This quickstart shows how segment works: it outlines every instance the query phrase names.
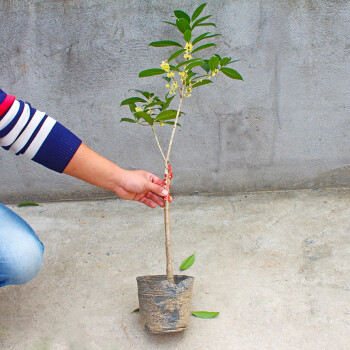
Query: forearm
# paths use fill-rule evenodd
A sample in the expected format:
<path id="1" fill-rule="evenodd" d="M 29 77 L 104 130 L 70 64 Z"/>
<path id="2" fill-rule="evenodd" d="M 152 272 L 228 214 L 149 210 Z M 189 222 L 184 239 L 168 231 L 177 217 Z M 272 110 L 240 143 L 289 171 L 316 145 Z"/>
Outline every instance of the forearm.
<path id="1" fill-rule="evenodd" d="M 125 175 L 126 171 L 105 158 L 101 156 L 82 143 L 63 172 L 63 173 L 77 178 L 96 186 L 115 192 L 117 186 L 121 184 Z"/>

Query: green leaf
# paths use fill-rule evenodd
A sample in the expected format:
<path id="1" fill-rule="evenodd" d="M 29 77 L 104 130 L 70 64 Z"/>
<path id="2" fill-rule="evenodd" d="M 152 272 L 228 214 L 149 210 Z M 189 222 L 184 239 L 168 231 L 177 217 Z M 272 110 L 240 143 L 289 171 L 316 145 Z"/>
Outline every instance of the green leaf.
<path id="1" fill-rule="evenodd" d="M 147 102 L 147 101 L 139 97 L 132 97 L 127 99 L 126 99 L 122 101 L 120 106 L 127 105 L 137 102 Z"/>
<path id="2" fill-rule="evenodd" d="M 200 23 L 211 17 L 211 15 L 209 15 L 204 17 L 203 17 L 195 21 L 192 26 L 192 29 L 199 25 Z"/>
<path id="3" fill-rule="evenodd" d="M 195 73 L 189 69 L 187 75 L 189 76 L 187 78 L 189 79 L 194 75 L 198 73 Z"/>
<path id="4" fill-rule="evenodd" d="M 169 24 L 176 27 L 176 24 L 171 22 L 165 21 L 161 21 L 161 22 Z"/>
<path id="5" fill-rule="evenodd" d="M 189 70 L 188 73 L 188 75 L 186 79 L 186 86 L 188 86 L 190 82 L 190 78 L 191 79 L 193 75 L 198 74 L 193 72 L 194 71 Z"/>
<path id="6" fill-rule="evenodd" d="M 237 60 L 233 60 L 226 64 L 229 64 L 240 61 L 247 61 L 243 59 L 239 59 Z"/>
<path id="7" fill-rule="evenodd" d="M 204 60 L 205 63 L 202 65 L 201 66 L 208 74 L 210 70 L 210 68 L 208 62 L 209 62 L 208 60 Z"/>
<path id="8" fill-rule="evenodd" d="M 174 12 L 175 16 L 179 19 L 185 19 L 189 24 L 191 21 L 191 20 L 188 14 L 183 11 L 179 10 L 175 10 Z"/>
<path id="9" fill-rule="evenodd" d="M 217 317 L 219 314 L 219 312 L 215 312 L 201 311 L 191 311 L 191 313 L 195 316 L 199 318 L 205 319 L 209 319 Z"/>
<path id="10" fill-rule="evenodd" d="M 136 104 L 134 103 L 130 103 L 129 106 L 129 108 L 132 113 L 136 112 Z"/>
<path id="11" fill-rule="evenodd" d="M 168 82 L 172 81 L 171 80 L 171 78 L 169 77 L 163 76 L 162 78 L 166 80 Z"/>
<path id="12" fill-rule="evenodd" d="M 179 50 L 174 53 L 169 57 L 168 62 L 169 62 L 180 55 L 187 50 L 184 49 L 181 49 Z"/>
<path id="13" fill-rule="evenodd" d="M 204 33 L 195 38 L 192 42 L 193 46 L 194 45 L 198 42 L 202 40 L 206 37 L 206 35 L 210 33 L 211 32 L 208 32 Z"/>
<path id="14" fill-rule="evenodd" d="M 221 56 L 218 54 L 214 54 L 214 56 L 218 57 L 219 61 L 221 60 Z"/>
<path id="15" fill-rule="evenodd" d="M 197 66 L 199 66 L 203 65 L 204 62 L 202 60 L 198 60 L 198 61 L 193 62 L 189 64 L 186 68 L 186 70 L 189 70 Z"/>
<path id="16" fill-rule="evenodd" d="M 176 117 L 176 113 L 174 114 L 172 114 L 168 116 L 164 116 L 159 119 L 156 121 L 154 122 L 163 122 L 168 120 L 175 119 Z M 167 112 L 168 112 L 168 110 L 164 111 Z"/>
<path id="17" fill-rule="evenodd" d="M 189 22 L 188 22 L 183 18 L 179 18 L 181 19 L 176 20 L 176 24 L 178 29 L 179 29 L 181 33 L 183 33 L 187 30 L 191 30 L 191 26 L 190 26 Z"/>
<path id="18" fill-rule="evenodd" d="M 221 34 L 213 34 L 208 36 L 205 38 L 209 38 L 217 36 L 221 36 Z"/>
<path id="19" fill-rule="evenodd" d="M 146 105 L 145 108 L 153 107 L 153 106 L 157 105 L 161 106 L 165 103 L 163 101 L 157 100 L 155 101 L 154 101 Z"/>
<path id="20" fill-rule="evenodd" d="M 166 101 L 163 105 L 163 110 L 166 110 L 175 96 L 175 95 L 171 97 L 166 99 Z"/>
<path id="21" fill-rule="evenodd" d="M 132 312 L 131 310 L 131 313 L 138 312 L 139 312 L 139 308 L 135 308 Z"/>
<path id="22" fill-rule="evenodd" d="M 140 79 L 142 77 L 148 77 L 156 75 L 164 74 L 166 72 L 162 69 L 158 68 L 154 68 L 152 69 L 148 69 L 140 72 L 139 75 Z"/>
<path id="23" fill-rule="evenodd" d="M 201 75 L 203 76 L 198 76 L 193 79 L 197 79 L 196 80 L 203 78 L 203 77 L 207 77 L 207 75 Z M 210 70 L 209 68 L 209 70 L 208 73 Z"/>
<path id="24" fill-rule="evenodd" d="M 173 65 L 169 64 L 170 70 L 176 70 L 176 67 Z"/>
<path id="25" fill-rule="evenodd" d="M 217 68 L 217 65 L 218 67 L 220 61 L 219 57 L 215 56 L 214 56 L 210 58 L 209 62 L 209 66 L 212 72 L 213 71 Z"/>
<path id="26" fill-rule="evenodd" d="M 18 204 L 18 207 L 27 206 L 41 206 L 40 204 L 33 202 L 28 201 L 26 202 L 22 202 Z"/>
<path id="27" fill-rule="evenodd" d="M 225 57 L 220 60 L 220 65 L 223 66 L 224 66 L 230 62 L 231 58 L 229 57 Z"/>
<path id="28" fill-rule="evenodd" d="M 207 3 L 205 3 L 201 4 L 201 5 L 197 7 L 192 16 L 191 19 L 193 21 L 200 15 Z"/>
<path id="29" fill-rule="evenodd" d="M 135 91 L 141 93 L 144 97 L 148 99 L 152 97 L 153 95 L 154 97 L 154 93 L 148 93 L 150 92 L 134 89 L 130 89 L 127 91 Z"/>
<path id="30" fill-rule="evenodd" d="M 203 23 L 196 25 L 199 26 L 212 26 L 216 27 L 215 23 L 209 22 L 205 23 Z"/>
<path id="31" fill-rule="evenodd" d="M 198 82 L 193 85 L 192 84 L 192 88 L 194 88 L 204 85 L 211 83 L 213 83 L 211 80 L 207 79 L 203 79 L 203 81 L 202 82 Z"/>
<path id="32" fill-rule="evenodd" d="M 164 40 L 162 41 L 158 41 L 152 42 L 147 46 L 160 47 L 177 46 L 182 48 L 182 45 L 180 43 L 173 41 L 168 40 Z"/>
<path id="33" fill-rule="evenodd" d="M 143 119 L 149 123 L 151 125 L 153 125 L 153 120 L 151 116 L 148 113 L 144 112 L 137 112 L 133 114 L 135 115 L 134 116 L 138 119 L 142 118 Z"/>
<path id="34" fill-rule="evenodd" d="M 180 270 L 185 270 L 192 266 L 195 260 L 195 253 L 193 253 L 193 254 L 185 259 L 182 263 L 180 267 Z"/>
<path id="35" fill-rule="evenodd" d="M 176 123 L 173 121 L 166 121 L 163 123 L 173 125 Z M 181 126 L 178 122 L 177 125 L 181 127 Z"/>
<path id="36" fill-rule="evenodd" d="M 192 44 L 195 44 L 202 40 L 217 36 L 221 36 L 221 34 L 214 34 L 210 35 L 201 35 L 194 40 L 193 40 Z M 206 32 L 208 33 L 204 33 L 204 34 L 208 34 L 211 32 Z"/>
<path id="37" fill-rule="evenodd" d="M 234 79 L 243 80 L 242 76 L 235 70 L 231 68 L 224 67 L 219 70 L 221 71 L 227 76 L 232 79 Z"/>
<path id="38" fill-rule="evenodd" d="M 216 44 L 212 43 L 207 43 L 209 44 L 205 44 L 198 47 L 192 51 L 192 54 L 200 50 L 201 50 L 214 46 L 216 46 Z"/>
<path id="39" fill-rule="evenodd" d="M 191 32 L 191 30 L 186 30 L 184 33 L 184 38 L 186 42 L 190 42 L 191 40 L 191 35 L 192 37 Z"/>
<path id="40" fill-rule="evenodd" d="M 132 119 L 128 118 L 123 118 L 119 121 L 122 122 L 136 123 L 136 121 Z"/>
<path id="41" fill-rule="evenodd" d="M 188 63 L 194 62 L 202 59 L 198 58 L 194 58 L 192 59 L 191 59 L 184 61 L 180 63 L 175 67 L 176 69 L 176 70 L 182 66 L 187 64 Z"/>
<path id="42" fill-rule="evenodd" d="M 154 121 L 161 121 L 168 120 L 176 118 L 177 112 L 176 110 L 167 110 L 158 114 Z"/>

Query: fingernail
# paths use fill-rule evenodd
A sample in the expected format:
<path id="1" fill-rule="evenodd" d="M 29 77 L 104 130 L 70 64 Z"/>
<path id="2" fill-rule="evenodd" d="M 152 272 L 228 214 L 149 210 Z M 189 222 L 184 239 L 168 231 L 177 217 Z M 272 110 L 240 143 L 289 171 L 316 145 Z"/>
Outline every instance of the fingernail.
<path id="1" fill-rule="evenodd" d="M 164 189 L 162 192 L 162 195 L 166 196 L 167 194 L 168 196 L 168 191 Z"/>

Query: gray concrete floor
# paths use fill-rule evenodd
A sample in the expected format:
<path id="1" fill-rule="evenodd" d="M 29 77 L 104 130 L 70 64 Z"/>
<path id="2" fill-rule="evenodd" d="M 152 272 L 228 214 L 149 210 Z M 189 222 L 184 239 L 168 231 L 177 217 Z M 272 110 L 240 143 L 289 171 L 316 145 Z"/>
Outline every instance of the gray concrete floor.
<path id="1" fill-rule="evenodd" d="M 246 193 L 225 197 L 195 195 L 176 198 L 171 211 L 174 257 L 177 272 L 181 261 L 196 250 L 196 263 L 186 272 L 196 278 L 192 310 L 221 311 L 217 319 L 203 320 L 192 317 L 190 328 L 182 333 L 162 336 L 145 334 L 139 326 L 139 313 L 130 313 L 138 304 L 135 278 L 139 275 L 162 274 L 165 268 L 165 255 L 163 245 L 163 210 L 152 210 L 137 203 L 116 200 L 52 203 L 44 203 L 42 207 L 11 207 L 32 226 L 46 246 L 44 264 L 38 276 L 29 284 L 22 286 L 10 286 L 0 289 L 0 348 L 18 350 L 51 349 L 55 350 L 116 349 L 168 350 L 275 349 L 350 349 L 350 190 L 310 190 L 287 192 Z"/>

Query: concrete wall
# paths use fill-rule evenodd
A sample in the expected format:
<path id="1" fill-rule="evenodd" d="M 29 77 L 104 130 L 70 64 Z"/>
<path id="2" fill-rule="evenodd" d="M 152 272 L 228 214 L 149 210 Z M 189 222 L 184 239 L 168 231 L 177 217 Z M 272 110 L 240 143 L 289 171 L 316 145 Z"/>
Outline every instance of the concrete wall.
<path id="1" fill-rule="evenodd" d="M 204 14 L 212 14 L 218 31 L 224 35 L 218 39 L 217 52 L 247 61 L 237 63 L 235 67 L 244 77 L 245 82 L 235 81 L 219 75 L 217 83 L 194 92 L 191 99 L 186 100 L 184 110 L 187 114 L 176 137 L 173 150 L 174 192 L 185 193 L 194 191 L 209 192 L 230 192 L 242 190 L 289 189 L 311 187 L 348 186 L 350 182 L 350 120 L 349 116 L 350 96 L 350 43 L 349 39 L 350 1 L 317 0 L 273 1 L 226 0 L 222 1 L 210 1 Z M 120 118 L 128 115 L 128 108 L 119 108 L 121 100 L 129 96 L 128 88 L 151 88 L 159 86 L 160 78 L 138 79 L 139 70 L 158 66 L 171 50 L 146 47 L 148 43 L 174 35 L 170 27 L 159 21 L 167 20 L 171 10 L 178 8 L 191 11 L 202 2 L 143 0 L 133 1 L 95 0 L 57 1 L 53 0 L 10 1 L 0 0 L 0 84 L 1 88 L 51 115 L 80 136 L 90 147 L 123 167 L 130 169 L 146 169 L 159 175 L 163 174 L 163 164 L 150 129 L 119 122 Z M 81 198 L 105 196 L 105 192 L 64 175 L 56 174 L 35 163 L 0 149 L 0 200 L 5 201 Z M 168 138 L 167 130 L 163 127 L 161 138 L 164 143 Z"/>

